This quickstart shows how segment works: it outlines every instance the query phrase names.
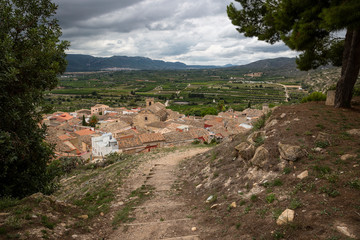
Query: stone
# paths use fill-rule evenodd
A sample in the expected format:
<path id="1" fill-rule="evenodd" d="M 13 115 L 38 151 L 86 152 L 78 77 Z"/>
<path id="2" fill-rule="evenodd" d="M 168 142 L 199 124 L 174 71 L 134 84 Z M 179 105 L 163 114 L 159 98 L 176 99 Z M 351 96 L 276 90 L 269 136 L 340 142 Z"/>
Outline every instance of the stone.
<path id="1" fill-rule="evenodd" d="M 197 230 L 197 228 L 196 227 L 192 227 L 191 229 L 193 232 Z"/>
<path id="2" fill-rule="evenodd" d="M 286 113 L 282 113 L 280 116 L 280 118 L 282 118 L 283 119 L 286 115 Z"/>
<path id="3" fill-rule="evenodd" d="M 63 227 L 65 227 L 67 225 L 64 223 L 59 224 Z"/>
<path id="4" fill-rule="evenodd" d="M 329 90 L 327 93 L 327 95 L 325 105 L 332 106 L 334 106 L 335 100 L 335 92 L 337 91 L 333 90 Z"/>
<path id="5" fill-rule="evenodd" d="M 257 131 L 252 133 L 248 136 L 247 140 L 250 144 L 255 145 L 256 145 L 255 140 L 259 138 L 265 138 L 265 131 Z"/>
<path id="6" fill-rule="evenodd" d="M 237 207 L 236 202 L 232 202 L 230 205 L 231 208 L 236 208 Z"/>
<path id="7" fill-rule="evenodd" d="M 104 216 L 104 213 L 102 212 L 99 214 L 102 216 Z"/>
<path id="8" fill-rule="evenodd" d="M 78 238 L 78 235 L 74 234 L 75 235 L 72 235 L 73 240 L 74 239 Z"/>
<path id="9" fill-rule="evenodd" d="M 220 205 L 218 204 L 214 204 L 209 208 L 211 209 L 215 209 Z"/>
<path id="10" fill-rule="evenodd" d="M 260 168 L 263 168 L 265 166 L 268 161 L 268 159 L 269 153 L 267 149 L 261 146 L 257 148 L 253 158 L 251 160 L 252 165 L 256 166 Z"/>
<path id="11" fill-rule="evenodd" d="M 356 236 L 350 232 L 347 226 L 341 225 L 343 226 L 337 226 L 336 229 L 341 233 L 345 235 L 350 238 L 356 239 Z"/>
<path id="12" fill-rule="evenodd" d="M 330 142 L 331 136 L 328 134 L 323 132 L 319 132 L 315 139 L 315 142 L 327 142 L 328 144 L 332 143 Z"/>
<path id="13" fill-rule="evenodd" d="M 300 146 L 295 146 L 287 144 L 282 144 L 280 141 L 278 144 L 278 149 L 280 153 L 280 157 L 285 160 L 291 161 L 295 161 L 305 156 L 305 153 L 303 149 L 302 150 Z"/>
<path id="14" fill-rule="evenodd" d="M 357 157 L 357 155 L 351 154 L 344 154 L 346 155 L 342 155 L 340 159 L 343 161 L 348 161 L 346 160 L 352 159 Z"/>
<path id="15" fill-rule="evenodd" d="M 201 188 L 203 184 L 199 184 L 196 186 L 196 190 L 197 189 Z"/>
<path id="16" fill-rule="evenodd" d="M 0 213 L 0 216 L 6 216 L 10 215 L 10 213 Z"/>
<path id="17" fill-rule="evenodd" d="M 224 186 L 225 188 L 229 187 L 232 181 L 232 179 L 230 176 L 226 182 L 225 182 Z"/>
<path id="18" fill-rule="evenodd" d="M 272 127 L 278 124 L 278 121 L 275 119 L 271 120 L 269 123 L 268 122 L 264 128 L 266 130 L 267 130 Z"/>
<path id="19" fill-rule="evenodd" d="M 360 136 L 360 129 L 350 129 L 352 130 L 348 130 L 347 133 L 351 135 L 353 135 Z"/>
<path id="20" fill-rule="evenodd" d="M 88 219 L 88 215 L 82 215 L 80 216 L 78 217 L 85 220 Z"/>
<path id="21" fill-rule="evenodd" d="M 208 203 L 214 199 L 214 196 L 213 195 L 209 196 L 206 200 L 206 203 Z"/>
<path id="22" fill-rule="evenodd" d="M 306 171 L 308 170 L 304 171 L 297 176 L 297 178 L 302 179 L 306 178 L 307 176 L 308 178 L 308 171 Z"/>
<path id="23" fill-rule="evenodd" d="M 282 213 L 277 220 L 277 222 L 276 220 L 277 225 L 283 225 L 288 223 L 293 222 L 294 218 L 294 214 L 295 214 L 294 210 L 288 209 L 286 209 L 286 210 L 282 212 Z"/>
<path id="24" fill-rule="evenodd" d="M 254 156 L 255 150 L 255 146 L 246 142 L 243 142 L 241 143 L 234 148 L 237 150 L 240 157 L 245 160 L 249 160 Z"/>

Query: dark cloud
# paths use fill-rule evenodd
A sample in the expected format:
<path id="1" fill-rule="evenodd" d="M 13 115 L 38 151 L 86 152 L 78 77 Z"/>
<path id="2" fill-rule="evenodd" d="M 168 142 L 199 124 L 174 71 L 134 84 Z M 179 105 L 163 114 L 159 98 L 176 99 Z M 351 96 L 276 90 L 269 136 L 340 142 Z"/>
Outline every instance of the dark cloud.
<path id="1" fill-rule="evenodd" d="M 226 15 L 226 6 L 230 4 L 231 0 L 141 0 L 55 0 L 59 7 L 57 17 L 63 30 L 63 39 L 71 41 L 71 46 L 68 52 L 88 54 L 96 56 L 109 56 L 116 55 L 141 56 L 170 61 L 182 61 L 188 64 L 223 65 L 229 63 L 234 64 L 276 54 L 284 56 L 291 55 L 283 44 L 271 46 L 239 34 Z M 264 53 L 257 56 L 256 52 Z"/>

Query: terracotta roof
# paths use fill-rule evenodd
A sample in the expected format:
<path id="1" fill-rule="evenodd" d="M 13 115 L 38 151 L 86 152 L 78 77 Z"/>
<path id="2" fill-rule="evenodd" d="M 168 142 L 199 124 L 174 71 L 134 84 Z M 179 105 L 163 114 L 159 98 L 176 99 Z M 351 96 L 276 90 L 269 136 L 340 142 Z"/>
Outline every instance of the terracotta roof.
<path id="1" fill-rule="evenodd" d="M 57 137 L 62 141 L 68 140 L 74 138 L 66 134 L 63 135 Z"/>
<path id="2" fill-rule="evenodd" d="M 75 131 L 74 133 L 80 136 L 89 135 L 93 134 L 96 132 L 90 129 L 82 129 L 84 130 Z"/>
<path id="3" fill-rule="evenodd" d="M 153 122 L 146 125 L 146 126 L 156 128 L 166 128 L 169 124 L 170 123 L 163 122 L 159 121 L 161 122 Z"/>
<path id="4" fill-rule="evenodd" d="M 210 135 L 210 133 L 206 130 L 202 128 L 193 128 L 195 129 L 190 129 L 189 132 L 194 138 L 197 138 Z"/>
<path id="5" fill-rule="evenodd" d="M 166 142 L 170 143 L 175 142 L 183 142 L 193 140 L 194 138 L 191 133 L 187 132 L 168 132 L 170 133 L 166 133 L 162 136 L 164 136 Z"/>
<path id="6" fill-rule="evenodd" d="M 159 133 L 147 133 L 139 135 L 139 137 L 142 143 L 147 143 L 154 142 L 165 141 L 165 139 L 163 135 Z"/>
<path id="7" fill-rule="evenodd" d="M 138 136 L 135 136 L 131 138 L 126 138 L 118 140 L 119 149 L 124 149 L 128 148 L 139 147 L 143 145 Z"/>
<path id="8" fill-rule="evenodd" d="M 73 118 L 73 116 L 72 116 L 68 113 L 65 113 L 61 114 L 56 117 L 58 121 L 62 121 L 60 120 L 64 121 L 67 121 Z"/>

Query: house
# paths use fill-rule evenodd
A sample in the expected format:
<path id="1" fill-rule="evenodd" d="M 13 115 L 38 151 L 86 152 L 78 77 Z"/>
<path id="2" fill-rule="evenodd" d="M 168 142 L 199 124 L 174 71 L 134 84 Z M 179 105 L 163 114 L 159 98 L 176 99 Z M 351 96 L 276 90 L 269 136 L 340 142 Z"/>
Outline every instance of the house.
<path id="1" fill-rule="evenodd" d="M 117 139 L 118 141 L 119 150 L 125 153 L 131 154 L 132 153 L 136 153 L 140 152 L 144 150 L 143 144 L 138 136 L 130 135 L 130 136 Z"/>
<path id="2" fill-rule="evenodd" d="M 164 145 L 165 139 L 163 135 L 159 133 L 146 133 L 139 135 L 139 137 L 141 142 L 142 142 L 146 149 L 148 149 L 150 152 L 150 149 L 154 148 L 161 147 Z"/>
<path id="3" fill-rule="evenodd" d="M 146 101 L 146 108 L 139 111 L 139 112 L 134 118 L 134 125 L 137 126 L 144 128 L 147 125 L 154 122 L 165 121 L 167 120 L 168 114 L 168 113 L 164 104 L 158 102 L 154 103 L 154 99 L 152 98 L 147 98 Z"/>
<path id="4" fill-rule="evenodd" d="M 97 114 L 102 115 L 106 109 L 107 110 L 109 107 L 109 106 L 102 104 L 96 104 L 95 106 L 91 107 L 91 113 L 92 115 Z"/>
<path id="5" fill-rule="evenodd" d="M 114 138 L 113 137 L 111 133 L 106 133 L 100 136 L 94 137 L 91 138 L 92 148 L 92 154 L 94 157 L 105 156 L 108 154 L 119 151 L 119 148 L 117 140 Z"/>
<path id="6" fill-rule="evenodd" d="M 173 132 L 165 133 L 162 135 L 164 136 L 166 145 L 170 145 L 171 146 L 184 144 L 193 142 L 196 138 L 189 132 L 176 132 L 177 131 Z"/>

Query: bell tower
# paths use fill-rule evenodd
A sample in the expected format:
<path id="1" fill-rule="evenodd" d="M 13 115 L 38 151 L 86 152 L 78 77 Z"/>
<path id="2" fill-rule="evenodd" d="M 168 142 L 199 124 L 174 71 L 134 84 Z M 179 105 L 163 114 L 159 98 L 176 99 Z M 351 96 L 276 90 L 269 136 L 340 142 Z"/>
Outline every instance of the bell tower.
<path id="1" fill-rule="evenodd" d="M 154 104 L 154 98 L 146 98 L 146 107 L 149 107 Z"/>

